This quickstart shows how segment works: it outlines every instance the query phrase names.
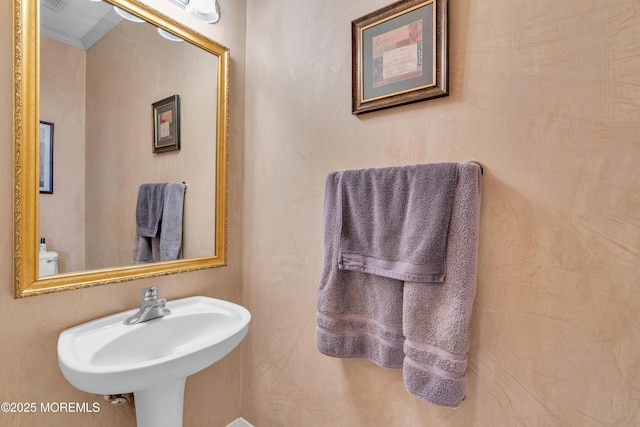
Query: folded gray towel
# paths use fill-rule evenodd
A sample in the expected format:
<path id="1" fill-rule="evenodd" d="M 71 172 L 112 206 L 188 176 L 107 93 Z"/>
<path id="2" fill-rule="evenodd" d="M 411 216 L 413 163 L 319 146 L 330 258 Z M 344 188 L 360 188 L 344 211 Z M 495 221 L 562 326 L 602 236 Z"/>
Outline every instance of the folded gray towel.
<path id="1" fill-rule="evenodd" d="M 436 164 L 344 171 L 340 181 L 341 203 L 341 235 L 338 268 L 346 270 L 355 270 L 401 280 L 409 280 L 417 282 L 440 282 L 444 280 L 447 239 L 457 173 L 457 163 L 441 163 Z"/>
<path id="2" fill-rule="evenodd" d="M 402 281 L 352 270 L 339 270 L 337 265 L 340 242 L 341 216 L 341 205 L 340 184 L 342 172 L 333 172 L 327 177 L 325 193 L 324 214 L 324 265 L 317 296 L 317 343 L 319 351 L 329 356 L 344 358 L 363 358 L 390 369 L 402 369 L 404 356 L 403 349 L 404 337 L 402 331 Z"/>
<path id="3" fill-rule="evenodd" d="M 163 204 L 161 214 L 159 220 L 159 231 L 154 236 L 136 235 L 133 248 L 133 263 L 138 264 L 179 259 L 182 257 L 182 228 L 183 216 L 184 196 L 186 185 L 182 183 L 169 183 L 163 185 Z"/>
<path id="4" fill-rule="evenodd" d="M 164 199 L 166 183 L 152 183 L 139 185 L 136 213 L 137 235 L 147 237 L 155 237 L 157 234 L 164 207 Z"/>
<path id="5" fill-rule="evenodd" d="M 476 286 L 477 256 L 481 192 L 481 175 L 479 165 L 472 162 L 459 165 L 458 182 L 456 186 L 446 257 L 447 261 L 445 282 L 438 284 L 427 284 L 408 281 L 404 283 L 403 312 L 403 331 L 406 338 L 404 345 L 405 358 L 403 367 L 405 384 L 410 393 L 433 404 L 452 407 L 458 406 L 465 399 L 467 356 L 469 341 L 469 330 Z"/>
<path id="6" fill-rule="evenodd" d="M 153 237 L 136 236 L 134 240 L 133 251 L 133 264 L 141 264 L 161 261 L 160 256 L 160 236 Z"/>
<path id="7" fill-rule="evenodd" d="M 433 404 L 455 407 L 464 399 L 465 394 L 469 323 L 475 290 L 480 192 L 480 167 L 473 162 L 462 165 L 455 165 L 457 178 L 450 190 L 453 194 L 445 257 L 444 283 L 406 282 L 357 270 L 339 270 L 338 265 L 340 257 L 341 233 L 343 223 L 341 185 L 344 172 L 334 172 L 327 176 L 323 217 L 325 230 L 323 270 L 317 296 L 317 322 L 316 337 L 319 350 L 329 356 L 345 358 L 362 358 L 388 368 L 403 369 L 407 391 Z"/>

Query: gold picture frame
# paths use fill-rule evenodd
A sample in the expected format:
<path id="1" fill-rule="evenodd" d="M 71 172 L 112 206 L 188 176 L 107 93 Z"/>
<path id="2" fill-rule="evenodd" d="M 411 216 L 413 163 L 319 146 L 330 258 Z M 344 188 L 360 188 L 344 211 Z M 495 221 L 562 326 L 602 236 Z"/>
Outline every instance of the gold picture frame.
<path id="1" fill-rule="evenodd" d="M 179 95 L 174 95 L 152 104 L 153 110 L 153 152 L 158 153 L 170 151 L 180 150 L 180 99 Z"/>
<path id="2" fill-rule="evenodd" d="M 39 137 L 40 153 L 39 188 L 40 194 L 53 194 L 53 149 L 54 123 L 42 121 L 40 121 L 40 135 Z"/>
<path id="3" fill-rule="evenodd" d="M 447 0 L 402 0 L 352 21 L 352 114 L 359 114 L 440 97 L 448 96 L 447 43 L 448 36 L 447 21 Z"/>

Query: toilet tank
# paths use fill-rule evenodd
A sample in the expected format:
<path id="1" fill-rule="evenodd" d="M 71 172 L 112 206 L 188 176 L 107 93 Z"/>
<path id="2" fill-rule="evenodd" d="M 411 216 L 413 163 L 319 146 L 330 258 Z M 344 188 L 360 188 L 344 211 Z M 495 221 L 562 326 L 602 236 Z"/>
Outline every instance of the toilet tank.
<path id="1" fill-rule="evenodd" d="M 39 277 L 48 276 L 58 274 L 58 253 L 54 251 L 39 252 Z"/>

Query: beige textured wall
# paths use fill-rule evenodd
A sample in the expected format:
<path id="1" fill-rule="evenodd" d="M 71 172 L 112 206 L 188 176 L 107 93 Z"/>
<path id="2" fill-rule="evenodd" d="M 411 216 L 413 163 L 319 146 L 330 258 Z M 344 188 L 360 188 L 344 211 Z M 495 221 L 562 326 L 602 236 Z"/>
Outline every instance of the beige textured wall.
<path id="1" fill-rule="evenodd" d="M 84 185 L 85 167 L 85 52 L 48 38 L 42 37 L 41 42 L 41 93 L 40 98 L 41 120 L 54 123 L 54 167 L 53 194 L 40 194 L 40 235 L 46 238 L 48 250 L 58 251 L 60 272 L 80 271 L 85 269 L 85 189 Z M 66 232 L 73 229 L 73 233 Z"/>
<path id="2" fill-rule="evenodd" d="M 0 394 L 3 401 L 94 401 L 100 398 L 77 391 L 64 380 L 55 363 L 55 341 L 60 330 L 91 318 L 136 306 L 138 289 L 156 283 L 167 298 L 203 294 L 243 302 L 255 316 L 246 342 L 227 359 L 188 380 L 184 425 L 225 425 L 240 414 L 258 426 L 486 426 L 633 426 L 639 424 L 640 298 L 638 293 L 640 225 L 639 79 L 640 6 L 632 0 L 515 3 L 505 0 L 451 2 L 450 97 L 358 117 L 350 116 L 350 21 L 388 3 L 382 0 L 341 3 L 326 1 L 249 1 L 247 20 L 246 97 L 245 92 L 245 0 L 221 1 L 223 20 L 214 26 L 196 25 L 167 1 L 148 1 L 231 48 L 232 62 L 229 185 L 229 265 L 225 268 L 18 300 L 12 299 L 12 195 L 10 186 L 0 186 L 0 278 L 6 287 L 0 298 L 0 356 Z M 487 166 L 482 207 L 478 295 L 474 311 L 467 401 L 457 411 L 432 407 L 407 395 L 398 372 L 384 370 L 365 362 L 330 359 L 315 350 L 315 292 L 322 262 L 321 211 L 324 176 L 336 169 L 478 159 Z M 0 1 L 0 83 L 0 180 L 12 181 L 11 4 Z M 103 406 L 100 414 L 0 415 L 0 426 L 133 426 L 132 412 Z M 236 380 L 242 372 L 242 390 Z"/>
<path id="3" fill-rule="evenodd" d="M 184 214 L 183 252 L 185 258 L 205 256 L 215 253 L 215 221 L 212 213 L 215 207 L 216 133 L 216 69 L 218 62 L 215 57 L 188 43 L 177 43 L 162 38 L 154 27 L 124 20 L 87 51 L 87 216 L 87 268 L 99 268 L 132 264 L 132 250 L 135 233 L 135 209 L 139 184 L 154 182 L 187 182 L 189 186 L 185 199 Z M 164 153 L 153 153 L 152 104 L 175 94 L 180 95 L 180 128 L 181 150 Z"/>
<path id="4" fill-rule="evenodd" d="M 248 0 L 247 77 L 243 259 L 244 301 L 254 316 L 243 359 L 242 415 L 257 426 L 640 426 L 640 250 L 640 4 L 636 0 L 582 0 L 519 2 L 508 0 L 450 0 L 450 97 L 355 117 L 350 114 L 351 68 L 350 21 L 390 3 L 386 0 L 343 2 L 324 0 Z M 476 159 L 486 164 L 481 222 L 477 297 L 473 316 L 467 401 L 457 410 L 436 408 L 413 398 L 404 389 L 401 374 L 362 361 L 332 359 L 319 354 L 315 347 L 315 295 L 322 264 L 322 205 L 325 175 L 331 170 Z"/>
<path id="5" fill-rule="evenodd" d="M 0 45 L 0 180 L 8 184 L 0 187 L 0 321 L 0 402 L 101 402 L 101 412 L 96 414 L 10 414 L 0 413 L 0 426 L 38 426 L 65 427 L 86 426 L 123 427 L 135 425 L 135 417 L 130 409 L 108 407 L 99 396 L 90 395 L 77 390 L 63 378 L 57 366 L 56 353 L 56 337 L 64 329 L 99 316 L 136 307 L 139 303 L 139 290 L 145 286 L 159 285 L 161 295 L 169 299 L 193 295 L 204 295 L 240 302 L 241 276 L 242 154 L 243 126 L 245 21 L 246 1 L 238 0 L 220 2 L 225 18 L 217 25 L 197 24 L 176 6 L 163 0 L 149 0 L 149 4 L 156 4 L 179 21 L 195 27 L 202 33 L 228 46 L 236 56 L 233 61 L 230 117 L 228 266 L 221 268 L 165 277 L 17 300 L 13 300 L 13 210 L 12 177 L 13 170 L 12 57 L 12 1 L 0 1 Z M 186 387 L 185 426 L 225 426 L 239 416 L 240 348 L 215 365 L 189 378 Z"/>

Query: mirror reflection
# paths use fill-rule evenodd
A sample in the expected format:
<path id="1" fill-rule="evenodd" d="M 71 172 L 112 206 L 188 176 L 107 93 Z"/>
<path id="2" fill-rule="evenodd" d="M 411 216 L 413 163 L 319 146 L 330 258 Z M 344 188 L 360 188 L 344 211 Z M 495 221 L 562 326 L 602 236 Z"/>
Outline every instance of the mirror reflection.
<path id="1" fill-rule="evenodd" d="M 14 296 L 18 298 L 184 272 L 226 265 L 226 161 L 228 106 L 229 49 L 193 31 L 134 0 L 51 0 L 13 0 L 14 116 Z M 171 258 L 155 258 L 161 252 L 154 252 L 154 236 L 140 234 L 140 229 L 167 229 L 164 206 L 179 206 L 170 212 L 177 213 L 182 203 L 181 242 L 171 241 Z M 140 223 L 138 190 L 142 185 L 163 187 L 163 209 L 160 221 L 156 215 L 150 223 Z M 116 12 L 113 5 L 142 19 L 147 23 L 132 22 Z M 165 203 L 176 195 L 166 189 L 182 185 L 182 201 Z M 92 12 L 61 13 L 62 7 L 70 12 L 79 5 Z M 147 197 L 146 207 L 159 206 L 156 199 Z M 71 35 L 56 34 L 61 27 L 73 30 Z M 138 256 L 144 248 L 152 250 L 147 258 Z M 51 20 L 51 15 L 60 18 L 58 24 Z M 134 246 L 138 252 L 134 263 Z"/>
<path id="2" fill-rule="evenodd" d="M 41 0 L 40 103 L 40 121 L 52 124 L 52 137 L 41 133 L 40 181 L 51 183 L 52 192 L 40 191 L 39 200 L 41 252 L 40 276 L 124 266 L 146 262 L 214 256 L 216 252 L 216 134 L 218 57 L 109 3 L 80 0 L 55 1 Z M 186 183 L 183 199 L 176 202 L 176 193 L 169 193 L 170 186 L 139 196 L 139 187 L 158 183 Z M 174 257 L 160 257 L 160 244 L 179 246 Z M 142 238 L 143 221 L 152 221 L 157 231 Z M 43 155 L 49 146 L 53 147 L 51 167 Z M 155 109 L 153 105 L 168 99 L 178 101 Z"/>

